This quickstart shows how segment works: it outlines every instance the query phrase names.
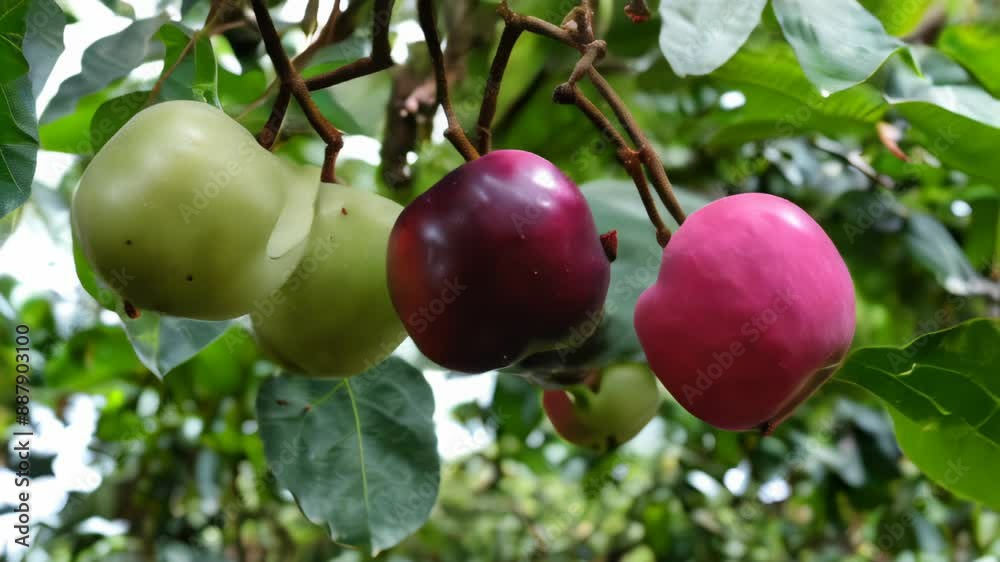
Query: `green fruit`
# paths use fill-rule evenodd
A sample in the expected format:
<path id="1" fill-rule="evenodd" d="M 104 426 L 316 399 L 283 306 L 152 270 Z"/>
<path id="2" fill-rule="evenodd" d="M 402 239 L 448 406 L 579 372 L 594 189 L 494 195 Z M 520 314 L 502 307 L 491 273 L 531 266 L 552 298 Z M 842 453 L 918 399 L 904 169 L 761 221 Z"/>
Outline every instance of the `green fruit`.
<path id="1" fill-rule="evenodd" d="M 659 386 L 655 377 L 645 365 L 633 364 L 623 364 L 606 368 L 589 377 L 584 385 L 575 386 L 565 390 L 552 390 L 544 392 L 543 405 L 547 415 L 559 434 L 566 440 L 579 446 L 601 451 L 617 446 L 632 439 L 655 417 L 660 405 Z"/>
<path id="2" fill-rule="evenodd" d="M 260 147 L 252 135 L 218 108 L 197 102 L 175 101 L 155 105 L 138 113 L 102 148 L 85 171 L 73 200 L 72 215 L 76 235 L 88 260 L 99 277 L 132 306 L 173 315 L 210 320 L 233 318 L 247 313 L 255 302 L 284 284 L 304 254 L 319 182 L 319 170 L 287 163 Z"/>
<path id="3" fill-rule="evenodd" d="M 320 376 L 351 376 L 375 366 L 388 356 L 406 338 L 406 333 L 389 299 L 386 271 L 386 256 L 389 234 L 402 207 L 389 200 L 369 192 L 332 184 L 323 184 L 320 190 L 316 217 L 305 257 L 288 282 L 250 314 L 261 345 L 283 365 L 293 371 Z"/>

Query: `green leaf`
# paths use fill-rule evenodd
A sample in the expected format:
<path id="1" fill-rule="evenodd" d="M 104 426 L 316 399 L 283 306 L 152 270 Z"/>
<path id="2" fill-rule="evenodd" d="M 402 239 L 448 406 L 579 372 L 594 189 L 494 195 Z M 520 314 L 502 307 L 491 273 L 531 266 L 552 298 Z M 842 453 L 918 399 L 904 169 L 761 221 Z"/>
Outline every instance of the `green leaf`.
<path id="1" fill-rule="evenodd" d="M 830 134 L 861 130 L 870 131 L 873 125 L 881 119 L 888 107 L 878 91 L 865 83 L 827 97 L 820 95 L 800 68 L 791 49 L 782 44 L 771 44 L 765 47 L 744 48 L 726 64 L 710 76 L 722 88 L 728 88 L 742 93 L 746 101 L 742 107 L 721 111 L 712 117 L 722 126 L 709 139 L 710 144 L 718 146 L 740 144 L 748 141 L 795 135 L 807 131 L 820 131 Z"/>
<path id="2" fill-rule="evenodd" d="M 27 27 L 23 45 L 24 55 L 29 64 L 29 75 L 35 97 L 41 92 L 58 58 L 64 49 L 63 36 L 66 23 L 66 17 L 59 5 L 53 0 L 32 0 L 27 15 Z"/>
<path id="3" fill-rule="evenodd" d="M 600 233 L 616 229 L 619 238 L 618 256 L 611 268 L 612 275 L 603 319 L 595 319 L 595 323 L 582 327 L 561 349 L 529 357 L 514 369 L 533 371 L 558 371 L 573 368 L 603 367 L 616 362 L 639 360 L 642 356 L 642 350 L 633 326 L 633 312 L 640 294 L 654 283 L 659 273 L 663 251 L 656 241 L 655 233 L 633 183 L 621 180 L 600 180 L 583 185 L 581 188 L 589 203 Z M 710 202 L 705 197 L 674 187 L 683 209 L 689 214 Z M 662 213 L 671 227 L 676 225 L 661 208 Z"/>
<path id="4" fill-rule="evenodd" d="M 512 435 L 522 441 L 538 426 L 542 418 L 542 408 L 538 388 L 523 379 L 505 374 L 498 376 L 492 399 L 490 410 L 497 432 Z"/>
<path id="5" fill-rule="evenodd" d="M 27 73 L 29 69 L 28 64 L 22 53 L 22 43 L 26 28 L 26 16 L 29 5 L 29 0 L 0 0 L 0 82 L 8 82 L 14 80 Z"/>
<path id="6" fill-rule="evenodd" d="M 35 169 L 39 143 L 37 125 L 34 108 L 34 97 L 27 73 L 9 81 L 0 81 L 0 96 L 6 102 L 0 112 L 0 219 L 22 205 L 30 195 Z"/>
<path id="7" fill-rule="evenodd" d="M 978 319 L 950 329 L 926 335 L 901 348 L 893 347 L 862 348 L 851 355 L 839 371 L 838 378 L 867 389 L 886 403 L 894 420 L 897 438 L 905 454 L 928 476 L 957 495 L 978 501 L 993 509 L 1000 509 L 1000 487 L 995 486 L 996 467 L 1000 465 L 1000 372 L 995 368 L 1000 362 L 1000 320 Z"/>
<path id="8" fill-rule="evenodd" d="M 916 65 L 902 41 L 887 34 L 881 23 L 855 0 L 774 0 L 773 8 L 786 38 L 794 49 L 805 73 L 824 95 L 839 92 L 865 81 L 880 68 L 889 57 L 899 51 L 904 51 L 911 62 Z"/>
<path id="9" fill-rule="evenodd" d="M 218 67 L 210 39 L 207 34 L 193 33 L 176 22 L 164 24 L 157 34 L 166 48 L 163 74 L 170 73 L 163 84 L 161 95 L 163 100 L 183 99 L 200 101 L 219 106 L 218 89 Z M 192 43 L 195 34 L 198 38 Z"/>
<path id="10" fill-rule="evenodd" d="M 1000 146 L 1000 102 L 979 87 L 955 82 L 963 72 L 960 67 L 948 62 L 932 51 L 921 53 L 922 60 L 932 59 L 937 67 L 921 78 L 905 65 L 895 65 L 884 93 L 886 99 L 914 127 L 914 136 L 931 152 L 946 164 L 974 175 L 993 180 L 1000 180 L 1000 160 L 995 157 L 994 146 Z"/>
<path id="11" fill-rule="evenodd" d="M 729 60 L 749 38 L 750 34 L 760 21 L 767 0 L 747 0 L 739 2 L 720 0 L 665 0 L 660 3 L 662 26 L 659 39 L 661 50 L 675 72 L 680 76 L 708 74 Z"/>
<path id="12" fill-rule="evenodd" d="M 169 316 L 150 311 L 141 311 L 138 319 L 130 319 L 120 307 L 118 311 L 124 325 L 125 331 L 139 360 L 151 371 L 161 378 L 178 366 L 189 360 L 227 331 L 232 325 L 232 321 L 203 321 Z"/>
<path id="13" fill-rule="evenodd" d="M 880 20 L 888 33 L 899 36 L 913 32 L 920 24 L 933 0 L 908 0 L 904 2 L 897 0 L 860 0 L 861 4 L 870 12 Z"/>
<path id="14" fill-rule="evenodd" d="M 129 120 L 144 107 L 150 96 L 150 91 L 140 91 L 123 95 L 104 102 L 95 112 L 90 124 L 90 142 L 91 148 L 95 153 L 101 149 L 108 140 Z"/>
<path id="15" fill-rule="evenodd" d="M 0 218 L 0 249 L 3 245 L 16 229 L 21 217 L 23 207 L 8 214 L 2 218 Z"/>
<path id="16" fill-rule="evenodd" d="M 84 97 L 79 100 L 73 112 L 51 122 L 42 124 L 39 130 L 41 148 L 45 150 L 74 154 L 89 155 L 95 152 L 91 143 L 91 124 L 97 111 L 105 102 L 114 97 L 114 93 L 118 88 L 118 84 L 114 84 L 103 90 Z"/>
<path id="17" fill-rule="evenodd" d="M 110 84 L 126 76 L 134 69 L 154 56 L 159 56 L 162 52 L 162 45 L 153 38 L 162 25 L 170 19 L 167 15 L 161 15 L 149 19 L 137 20 L 121 31 L 96 41 L 83 54 L 80 73 L 67 79 L 60 87 L 46 109 L 41 119 L 41 123 L 48 123 L 73 112 L 81 98 L 100 91 Z"/>
<path id="18" fill-rule="evenodd" d="M 966 199 L 972 208 L 971 222 L 966 232 L 965 245 L 966 255 L 973 266 L 980 270 L 984 269 L 990 271 L 1000 270 L 1000 195 L 993 195 L 974 198 L 970 197 Z"/>
<path id="19" fill-rule="evenodd" d="M 131 344 L 122 329 L 108 326 L 97 326 L 74 334 L 46 365 L 45 372 L 45 380 L 46 386 L 66 391 L 94 392 L 103 385 L 121 381 L 138 381 L 145 371 L 133 352 Z"/>
<path id="20" fill-rule="evenodd" d="M 995 96 L 1000 95 L 1000 59 L 996 55 L 1000 50 L 1000 32 L 997 28 L 980 24 L 966 24 L 947 27 L 942 33 L 938 41 L 937 47 L 945 54 L 957 61 L 974 74 L 979 81 Z"/>
<path id="21" fill-rule="evenodd" d="M 432 418 L 434 407 L 432 391 L 420 372 L 396 357 L 359 376 L 347 379 L 315 379 L 284 377 L 271 379 L 262 386 L 257 401 L 259 431 L 269 464 L 279 483 L 291 491 L 305 515 L 314 522 L 325 524 L 334 541 L 378 552 L 395 545 L 425 524 L 437 497 L 440 473 L 436 434 Z"/>
<path id="22" fill-rule="evenodd" d="M 932 216 L 922 213 L 913 213 L 908 217 L 905 233 L 905 242 L 914 260 L 930 271 L 944 288 L 953 294 L 965 296 L 969 295 L 994 294 L 1000 299 L 1000 289 L 995 284 L 981 277 L 966 256 L 962 249 L 944 226 Z"/>

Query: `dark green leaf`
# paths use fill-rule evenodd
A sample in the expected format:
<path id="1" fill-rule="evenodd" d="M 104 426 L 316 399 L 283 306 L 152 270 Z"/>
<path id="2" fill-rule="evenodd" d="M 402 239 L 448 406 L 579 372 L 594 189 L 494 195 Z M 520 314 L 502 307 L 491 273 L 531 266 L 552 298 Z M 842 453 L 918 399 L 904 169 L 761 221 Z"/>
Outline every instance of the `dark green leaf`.
<path id="1" fill-rule="evenodd" d="M 32 0 L 27 15 L 27 27 L 23 45 L 24 55 L 29 64 L 29 75 L 35 97 L 40 93 L 51 71 L 64 48 L 63 37 L 66 19 L 62 10 L 54 0 Z"/>
<path id="2" fill-rule="evenodd" d="M 434 404 L 432 392 L 420 372 L 399 359 L 393 358 L 361 375 L 348 379 L 273 378 L 263 385 L 257 399 L 258 421 L 269 465 L 278 481 L 293 493 L 301 509 L 312 521 L 325 524 L 335 541 L 378 552 L 395 545 L 424 524 L 437 497 L 440 473 L 433 417 Z"/>
<path id="3" fill-rule="evenodd" d="M 9 81 L 0 80 L 0 94 L 5 101 L 4 109 L 0 111 L 0 218 L 5 216 L 19 207 L 28 199 L 35 170 L 38 147 L 38 134 L 34 108 L 34 97 L 29 79 L 26 73 L 17 78 Z"/>
<path id="4" fill-rule="evenodd" d="M 0 0 L 0 83 L 13 81 L 28 72 L 28 64 L 22 53 L 22 43 L 26 30 L 26 16 L 29 5 L 29 0 Z"/>
<path id="5" fill-rule="evenodd" d="M 94 42 L 84 53 L 81 64 L 81 72 L 63 82 L 46 109 L 41 119 L 41 123 L 48 123 L 73 112 L 81 98 L 99 91 L 114 82 L 126 76 L 135 68 L 155 55 L 159 56 L 163 51 L 160 43 L 154 39 L 155 34 L 165 22 L 169 21 L 169 16 L 161 15 L 152 18 L 135 21 L 123 30 Z"/>
<path id="6" fill-rule="evenodd" d="M 90 124 L 90 142 L 91 148 L 95 153 L 129 120 L 145 106 L 150 96 L 150 91 L 138 91 L 114 98 L 102 104 L 94 114 Z"/>
<path id="7" fill-rule="evenodd" d="M 676 0 L 660 2 L 660 14 L 662 21 L 659 46 L 675 72 L 680 76 L 708 74 L 729 60 L 749 38 L 750 34 L 760 21 L 767 0 L 747 0 L 739 2 L 720 0 Z"/>
<path id="8" fill-rule="evenodd" d="M 943 288 L 956 295 L 994 294 L 1000 299 L 1000 289 L 996 285 L 981 277 L 969 261 L 962 249 L 943 225 L 932 216 L 921 213 L 914 213 L 908 218 L 905 236 L 906 243 L 915 261 L 933 273 Z"/>
<path id="9" fill-rule="evenodd" d="M 882 66 L 891 55 L 907 49 L 901 41 L 887 34 L 881 22 L 854 0 L 773 0 L 775 13 L 787 39 L 794 49 L 805 73 L 824 96 L 844 90 L 865 81 Z"/>
<path id="10" fill-rule="evenodd" d="M 201 101 L 218 106 L 218 68 L 211 42 L 207 34 L 197 34 L 197 41 L 193 39 L 194 33 L 186 29 L 179 24 L 171 22 L 163 26 L 156 35 L 166 47 L 163 74 L 170 73 L 163 84 L 161 98 L 165 100 L 182 99 Z"/>
<path id="11" fill-rule="evenodd" d="M 542 409 L 538 388 L 521 378 L 503 374 L 498 377 L 490 407 L 490 417 L 498 432 L 512 435 L 517 438 L 523 440 L 538 426 L 542 418 Z"/>
<path id="12" fill-rule="evenodd" d="M 1000 509 L 1000 487 L 995 486 L 996 467 L 1000 465 L 1000 372 L 996 368 L 1000 361 L 1000 321 L 980 319 L 946 330 L 926 335 L 901 348 L 889 347 L 863 348 L 853 353 L 839 371 L 838 378 L 866 388 L 886 403 L 894 420 L 897 438 L 904 452 L 922 471 L 944 487 L 961 496 L 979 501 L 993 509 Z"/>

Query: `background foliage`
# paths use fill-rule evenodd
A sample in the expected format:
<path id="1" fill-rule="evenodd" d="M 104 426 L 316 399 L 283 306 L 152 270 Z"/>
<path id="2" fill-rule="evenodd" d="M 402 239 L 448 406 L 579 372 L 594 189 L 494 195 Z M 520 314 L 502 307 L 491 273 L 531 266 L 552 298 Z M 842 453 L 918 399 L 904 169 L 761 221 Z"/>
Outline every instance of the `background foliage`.
<path id="1" fill-rule="evenodd" d="M 836 378 L 771 437 L 715 431 L 667 399 L 658 418 L 633 443 L 605 456 L 588 455 L 557 440 L 542 414 L 530 374 L 569 363 L 576 368 L 642 358 L 630 321 L 636 297 L 657 275 L 659 250 L 637 195 L 616 162 L 614 151 L 573 108 L 551 104 L 552 89 L 568 76 L 578 54 L 537 36 L 521 39 L 503 85 L 495 145 L 534 151 L 556 163 L 584 187 L 601 230 L 618 229 L 622 243 L 609 294 L 608 320 L 587 344 L 569 356 L 536 356 L 508 373 L 469 380 L 449 378 L 410 350 L 348 383 L 278 377 L 241 322 L 203 323 L 144 313 L 139 321 L 125 321 L 112 294 L 76 255 L 75 293 L 39 292 L 22 261 L 4 261 L 0 287 L 0 362 L 4 373 L 0 425 L 12 431 L 14 325 L 32 326 L 34 422 L 42 429 L 38 443 L 76 427 L 80 447 L 38 451 L 32 467 L 37 496 L 55 498 L 29 552 L 8 547 L 3 559 L 51 560 L 356 561 L 379 552 L 385 560 L 621 560 L 1000 561 L 1000 370 L 1000 265 L 1000 58 L 1000 6 L 975 0 L 890 0 L 659 1 L 649 23 L 633 24 L 617 1 L 601 0 L 596 23 L 611 52 L 601 67 L 650 135 L 689 212 L 725 194 L 760 190 L 792 199 L 820 220 L 848 262 L 857 286 L 859 324 L 853 353 Z M 67 209 L 70 193 L 89 159 L 124 122 L 150 100 L 192 99 L 220 105 L 254 133 L 266 122 L 272 71 L 245 6 L 229 6 L 214 33 L 201 31 L 209 2 L 162 0 L 153 5 L 105 0 L 100 10 L 121 18 L 83 51 L 79 73 L 45 86 L 70 34 L 99 24 L 90 5 L 50 0 L 3 0 L 0 4 L 0 206 L 0 242 L 34 228 L 8 246 L 49 237 L 71 261 Z M 407 201 L 459 164 L 424 91 L 430 73 L 411 3 L 400 0 L 393 13 L 394 69 L 314 95 L 324 114 L 350 135 L 338 172 L 346 183 Z M 441 12 L 457 113 L 468 126 L 476 117 L 499 28 L 494 1 L 459 0 Z M 350 3 L 337 42 L 315 53 L 305 76 L 335 68 L 367 54 L 372 17 L 365 2 Z M 299 53 L 327 14 L 329 2 L 283 3 L 271 2 L 288 49 Z M 285 158 L 319 165 L 324 148 L 294 108 L 277 151 Z M 574 2 L 516 0 L 513 9 L 558 23 Z M 74 155 L 57 171 L 40 166 L 57 152 Z M 459 394 L 458 407 L 435 411 L 435 397 Z"/>

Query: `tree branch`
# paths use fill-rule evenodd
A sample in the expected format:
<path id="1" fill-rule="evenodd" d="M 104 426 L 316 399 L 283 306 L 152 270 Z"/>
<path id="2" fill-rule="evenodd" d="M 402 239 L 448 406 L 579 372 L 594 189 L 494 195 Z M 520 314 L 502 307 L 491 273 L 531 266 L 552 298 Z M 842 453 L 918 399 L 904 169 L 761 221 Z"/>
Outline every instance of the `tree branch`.
<path id="1" fill-rule="evenodd" d="M 492 151 L 492 126 L 497 110 L 497 104 L 503 78 L 514 48 L 523 31 L 515 26 L 505 25 L 490 71 L 487 81 L 477 126 L 478 144 L 478 150 L 484 154 Z"/>
<path id="2" fill-rule="evenodd" d="M 418 0 L 418 18 L 425 37 L 428 50 L 434 69 L 436 84 L 436 95 L 437 103 L 443 108 L 449 125 L 444 135 L 464 157 L 466 161 L 476 160 L 480 155 L 463 130 L 456 115 L 450 99 L 448 79 L 436 23 L 433 0 Z"/>
<path id="3" fill-rule="evenodd" d="M 327 73 L 306 80 L 307 87 L 313 91 L 323 89 L 390 68 L 393 64 L 389 39 L 389 30 L 394 0 L 375 0 L 372 28 L 373 41 L 371 54 Z"/>
<path id="4" fill-rule="evenodd" d="M 312 126 L 327 145 L 327 149 L 321 177 L 323 182 L 335 182 L 335 171 L 336 159 L 343 144 L 343 134 L 324 117 L 312 98 L 304 80 L 295 68 L 284 51 L 278 34 L 268 11 L 265 0 L 250 0 L 253 7 L 267 52 L 282 83 L 282 88 L 289 90 L 297 101 Z"/>

